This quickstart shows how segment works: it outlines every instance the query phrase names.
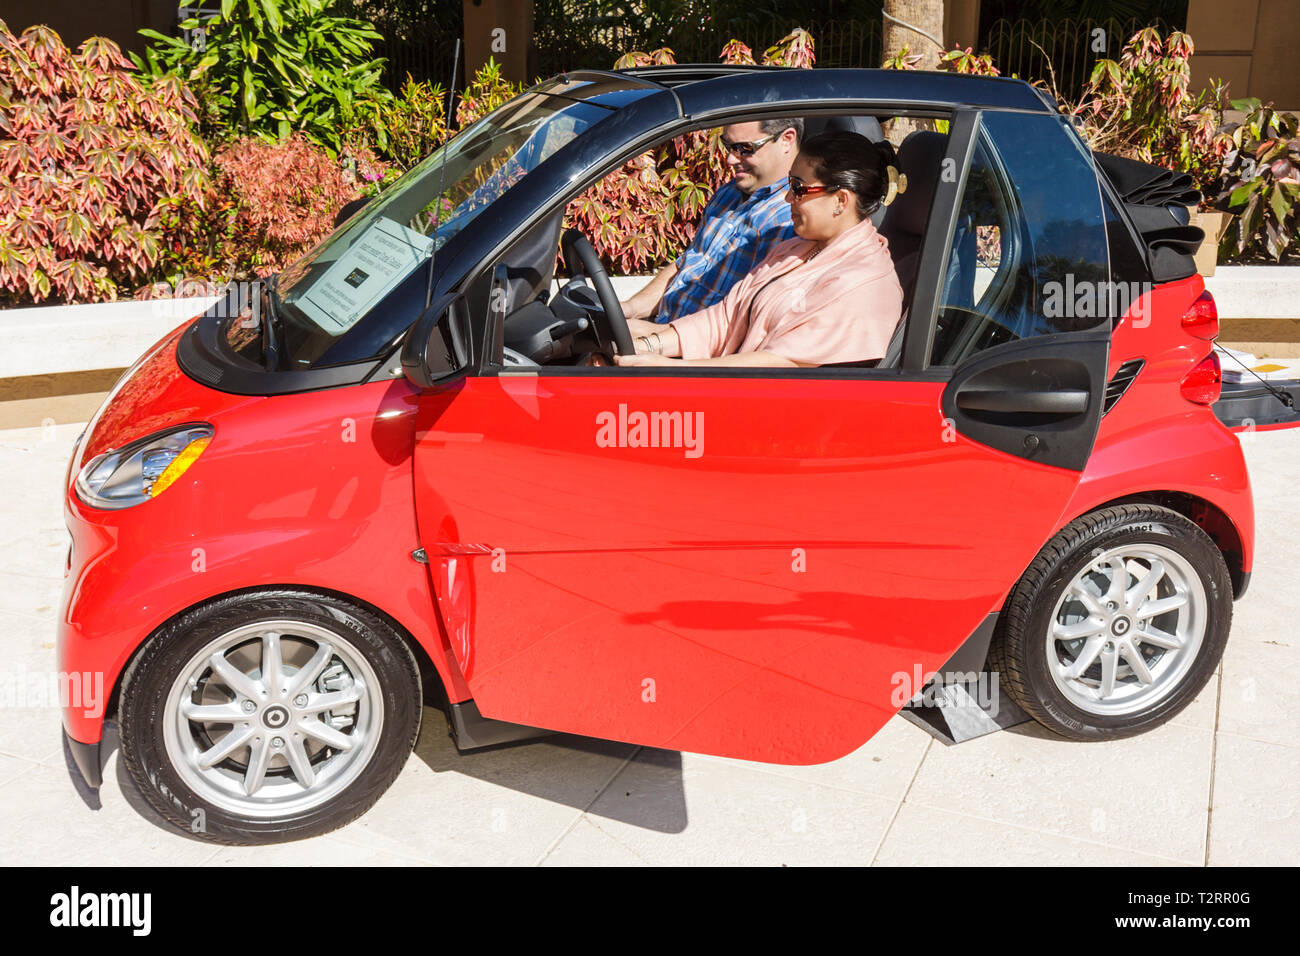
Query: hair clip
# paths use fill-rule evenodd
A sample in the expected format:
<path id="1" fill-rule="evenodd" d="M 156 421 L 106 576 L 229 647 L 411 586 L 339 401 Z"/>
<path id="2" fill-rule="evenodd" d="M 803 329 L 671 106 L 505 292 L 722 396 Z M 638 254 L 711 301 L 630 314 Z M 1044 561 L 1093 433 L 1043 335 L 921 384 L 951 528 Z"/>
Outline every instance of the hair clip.
<path id="1" fill-rule="evenodd" d="M 899 172 L 895 166 L 889 165 L 887 169 L 889 183 L 886 195 L 882 201 L 882 205 L 887 206 L 891 204 L 897 196 L 905 192 L 908 184 L 906 175 Z"/>

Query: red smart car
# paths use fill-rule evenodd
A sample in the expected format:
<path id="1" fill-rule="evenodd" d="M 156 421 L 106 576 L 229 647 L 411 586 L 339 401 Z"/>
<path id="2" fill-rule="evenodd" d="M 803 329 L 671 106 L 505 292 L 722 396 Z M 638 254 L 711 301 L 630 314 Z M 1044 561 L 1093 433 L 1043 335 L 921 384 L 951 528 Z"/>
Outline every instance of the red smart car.
<path id="1" fill-rule="evenodd" d="M 149 802 L 174 823 L 223 842 L 262 842 L 322 833 L 363 813 L 398 774 L 415 741 L 425 697 L 441 705 L 462 749 L 556 731 L 761 761 L 804 764 L 834 760 L 858 748 L 898 711 L 900 679 L 986 659 L 1005 693 L 1044 725 L 1072 739 L 1105 740 L 1156 727 L 1189 704 L 1218 663 L 1252 565 L 1253 500 L 1239 443 L 1210 410 L 1219 393 L 1215 308 L 1189 258 L 1201 235 L 1185 225 L 1189 183 L 1155 168 L 1093 154 L 1041 93 L 1017 80 L 866 70 L 784 70 L 709 66 L 569 73 L 535 87 L 460 134 L 261 290 L 241 289 L 158 344 L 122 379 L 77 444 L 67 481 L 66 515 L 72 538 L 59 638 L 62 670 L 103 677 L 110 707 L 66 707 L 65 738 L 85 778 L 98 786 L 104 719 L 117 714 L 124 764 Z M 912 130 L 898 151 L 906 188 L 880 219 L 906 296 L 904 319 L 882 361 L 796 369 L 629 368 L 585 361 L 631 348 L 618 300 L 588 241 L 561 226 L 566 204 L 632 157 L 684 131 L 784 115 L 879 136 L 880 123 L 905 116 Z M 578 277 L 554 283 L 560 244 Z"/>

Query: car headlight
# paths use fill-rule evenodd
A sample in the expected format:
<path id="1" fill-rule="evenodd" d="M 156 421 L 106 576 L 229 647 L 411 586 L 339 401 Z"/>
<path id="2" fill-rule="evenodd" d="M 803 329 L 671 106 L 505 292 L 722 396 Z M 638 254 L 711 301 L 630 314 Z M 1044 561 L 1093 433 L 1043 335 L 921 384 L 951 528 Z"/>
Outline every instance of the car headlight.
<path id="1" fill-rule="evenodd" d="M 156 497 L 183 475 L 208 445 L 214 433 L 212 426 L 205 424 L 188 424 L 143 438 L 97 456 L 84 466 L 76 479 L 75 486 L 79 498 L 87 504 L 102 509 L 122 509 L 142 503 Z"/>

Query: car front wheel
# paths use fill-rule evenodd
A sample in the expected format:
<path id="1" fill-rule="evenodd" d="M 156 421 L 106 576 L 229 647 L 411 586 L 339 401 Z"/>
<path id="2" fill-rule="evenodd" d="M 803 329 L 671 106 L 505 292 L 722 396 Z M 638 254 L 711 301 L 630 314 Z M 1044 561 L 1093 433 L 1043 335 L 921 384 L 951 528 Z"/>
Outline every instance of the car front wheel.
<path id="1" fill-rule="evenodd" d="M 122 749 L 125 766 L 150 804 L 170 821 L 192 833 L 220 843 L 267 843 L 314 836 L 345 824 L 367 810 L 396 778 L 412 748 L 419 728 L 421 694 L 418 670 L 410 650 L 388 621 L 334 597 L 303 592 L 279 591 L 233 595 L 187 613 L 157 632 L 135 657 L 123 678 L 121 717 Z"/>
<path id="2" fill-rule="evenodd" d="M 1217 546 L 1202 529 L 1179 513 L 1155 505 L 1135 504 L 1106 508 L 1081 517 L 1059 532 L 1037 556 L 1010 594 L 994 637 L 989 666 L 999 676 L 1000 684 L 1024 710 L 1048 728 L 1069 738 L 1085 740 L 1130 736 L 1162 724 L 1183 709 L 1206 684 L 1221 657 L 1230 629 L 1233 593 L 1226 565 Z"/>

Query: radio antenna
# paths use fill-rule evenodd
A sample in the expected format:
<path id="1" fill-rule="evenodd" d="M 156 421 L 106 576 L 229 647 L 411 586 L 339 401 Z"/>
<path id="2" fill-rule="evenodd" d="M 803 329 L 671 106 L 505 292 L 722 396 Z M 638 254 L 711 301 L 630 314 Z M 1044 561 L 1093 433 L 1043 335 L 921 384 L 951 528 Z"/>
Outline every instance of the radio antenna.
<path id="1" fill-rule="evenodd" d="M 433 245 L 430 255 L 430 262 L 426 293 L 425 310 L 429 308 L 432 300 L 434 263 L 438 248 L 437 243 L 443 200 L 444 176 L 448 143 L 451 137 L 451 125 L 456 83 L 459 69 L 459 58 L 462 40 L 457 36 L 454 53 L 453 68 L 449 84 L 446 112 L 445 127 L 447 137 L 442 147 L 442 156 L 439 163 L 438 188 L 435 200 L 434 221 L 432 237 Z"/>

